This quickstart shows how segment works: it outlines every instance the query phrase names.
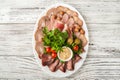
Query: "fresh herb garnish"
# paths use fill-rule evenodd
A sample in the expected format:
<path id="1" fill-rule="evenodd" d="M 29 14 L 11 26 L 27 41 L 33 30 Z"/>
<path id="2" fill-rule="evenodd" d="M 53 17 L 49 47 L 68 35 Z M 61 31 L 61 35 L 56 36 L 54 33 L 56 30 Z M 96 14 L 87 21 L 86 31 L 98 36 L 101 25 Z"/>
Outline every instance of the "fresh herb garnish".
<path id="1" fill-rule="evenodd" d="M 43 40 L 45 46 L 49 46 L 53 48 L 52 49 L 58 52 L 58 51 L 62 49 L 63 46 L 65 46 L 65 42 L 68 37 L 68 33 L 66 31 L 64 32 L 59 31 L 61 30 L 56 29 L 48 31 L 47 27 L 44 27 L 43 30 L 44 37 Z"/>

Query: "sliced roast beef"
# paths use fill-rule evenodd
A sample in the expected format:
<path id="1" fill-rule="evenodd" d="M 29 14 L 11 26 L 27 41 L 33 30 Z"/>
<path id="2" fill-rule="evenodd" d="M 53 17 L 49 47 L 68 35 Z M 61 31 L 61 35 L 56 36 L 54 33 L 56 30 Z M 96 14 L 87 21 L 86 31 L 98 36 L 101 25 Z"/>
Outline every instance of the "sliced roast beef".
<path id="1" fill-rule="evenodd" d="M 74 66 L 72 58 L 71 60 L 69 60 L 66 64 L 66 68 L 69 70 L 74 70 Z"/>
<path id="2" fill-rule="evenodd" d="M 62 66 L 62 62 L 59 61 L 59 63 L 56 67 L 56 71 Z"/>
<path id="3" fill-rule="evenodd" d="M 75 64 L 76 63 L 81 59 L 83 58 L 77 54 L 75 54 L 74 57 L 73 63 Z"/>
<path id="4" fill-rule="evenodd" d="M 42 65 L 44 66 L 48 65 L 52 58 L 51 55 L 45 54 L 43 54 L 42 57 Z"/>
<path id="5" fill-rule="evenodd" d="M 63 63 L 60 67 L 59 69 L 63 72 L 66 72 L 66 63 Z"/>
<path id="6" fill-rule="evenodd" d="M 59 63 L 59 60 L 58 59 L 56 60 L 51 64 L 48 66 L 51 71 L 54 72 L 56 71 L 56 67 Z"/>

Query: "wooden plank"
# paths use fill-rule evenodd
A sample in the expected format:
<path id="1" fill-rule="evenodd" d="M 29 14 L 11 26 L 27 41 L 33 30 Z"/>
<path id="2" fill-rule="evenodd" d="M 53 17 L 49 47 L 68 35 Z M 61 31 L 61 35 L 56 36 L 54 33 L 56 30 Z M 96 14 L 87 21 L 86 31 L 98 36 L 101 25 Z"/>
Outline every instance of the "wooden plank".
<path id="1" fill-rule="evenodd" d="M 120 15 L 120 8 L 119 10 L 120 4 L 119 6 L 120 2 L 99 2 L 93 3 L 95 2 L 91 2 L 85 3 L 87 2 L 82 2 L 78 1 L 78 3 L 67 2 L 70 4 L 76 8 L 77 8 L 78 11 L 82 14 L 85 19 L 86 22 L 89 23 L 118 23 L 120 22 L 120 18 L 119 13 Z M 40 14 L 47 6 L 37 6 L 35 7 L 30 7 L 18 8 L 12 7 L 14 8 L 10 7 L 12 8 L 4 8 L 0 9 L 0 23 L 35 23 Z M 43 3 L 42 5 L 43 5 L 47 3 Z"/>

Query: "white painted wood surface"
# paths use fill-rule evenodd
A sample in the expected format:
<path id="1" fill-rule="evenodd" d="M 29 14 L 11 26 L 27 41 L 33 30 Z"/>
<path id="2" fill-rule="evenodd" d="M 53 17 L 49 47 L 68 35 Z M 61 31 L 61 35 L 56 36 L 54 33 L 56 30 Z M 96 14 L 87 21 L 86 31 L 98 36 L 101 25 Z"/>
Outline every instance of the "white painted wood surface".
<path id="1" fill-rule="evenodd" d="M 64 0 L 60 1 L 54 0 L 0 0 L 0 80 L 62 80 L 114 80 L 120 80 L 120 0 Z M 57 2 L 63 2 L 71 5 L 78 9 L 78 10 L 83 16 L 87 24 L 89 32 L 89 36 L 90 40 L 88 55 L 86 60 L 83 66 L 76 73 L 69 77 L 63 78 L 55 78 L 51 77 L 48 75 L 44 74 L 36 62 L 32 51 L 32 35 L 34 27 L 34 25 L 40 13 L 47 7 L 52 4 L 56 3 Z"/>

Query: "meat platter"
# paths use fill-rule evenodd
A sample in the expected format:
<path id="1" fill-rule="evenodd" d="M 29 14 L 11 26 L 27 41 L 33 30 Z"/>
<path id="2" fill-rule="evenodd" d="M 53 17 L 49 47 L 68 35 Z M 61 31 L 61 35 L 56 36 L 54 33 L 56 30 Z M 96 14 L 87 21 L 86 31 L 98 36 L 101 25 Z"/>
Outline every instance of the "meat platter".
<path id="1" fill-rule="evenodd" d="M 87 53 L 88 49 L 88 45 L 89 41 L 88 36 L 88 32 L 86 24 L 83 18 L 79 12 L 73 7 L 67 4 L 59 3 L 61 4 L 55 4 L 51 6 L 49 6 L 46 10 L 41 13 L 36 23 L 33 35 L 33 52 L 35 55 L 35 57 L 42 70 L 52 76 L 57 77 L 64 77 L 69 76 L 74 73 L 81 67 L 83 63 L 86 58 Z"/>

